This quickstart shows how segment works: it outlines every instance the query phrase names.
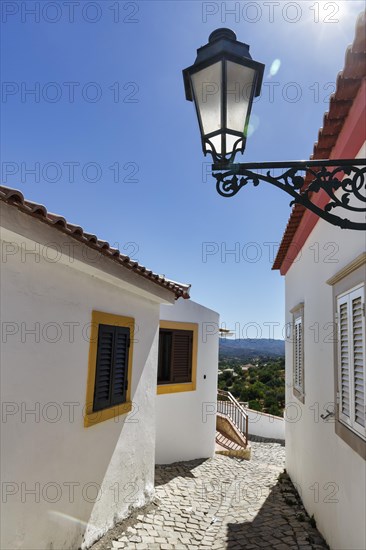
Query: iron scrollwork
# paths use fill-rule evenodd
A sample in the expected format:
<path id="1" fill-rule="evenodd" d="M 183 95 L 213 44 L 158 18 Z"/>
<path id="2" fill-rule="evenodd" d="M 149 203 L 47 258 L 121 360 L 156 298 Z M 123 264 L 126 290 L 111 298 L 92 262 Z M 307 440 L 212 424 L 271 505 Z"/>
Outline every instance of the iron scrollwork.
<path id="1" fill-rule="evenodd" d="M 213 165 L 213 175 L 216 179 L 216 187 L 219 194 L 224 197 L 231 197 L 235 195 L 244 187 L 250 183 L 257 187 L 261 182 L 267 182 L 285 191 L 294 198 L 289 205 L 300 204 L 328 222 L 345 229 L 366 230 L 366 159 L 355 160 L 331 160 L 266 163 Z M 334 209 L 342 209 L 349 212 L 364 213 L 363 221 L 354 221 L 339 216 L 333 213 Z M 325 199 L 315 202 L 311 199 L 323 190 Z M 286 169 L 280 176 L 271 175 L 271 170 L 279 168 Z M 268 169 L 265 173 L 253 172 L 253 169 Z"/>

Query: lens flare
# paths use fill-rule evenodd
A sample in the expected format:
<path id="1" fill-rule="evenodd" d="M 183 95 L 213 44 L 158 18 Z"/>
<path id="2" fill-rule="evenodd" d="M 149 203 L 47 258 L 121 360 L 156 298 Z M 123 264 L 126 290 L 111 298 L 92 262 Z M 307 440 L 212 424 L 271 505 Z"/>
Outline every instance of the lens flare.
<path id="1" fill-rule="evenodd" d="M 268 77 L 270 78 L 276 75 L 280 69 L 281 63 L 280 59 L 275 59 L 272 63 L 270 68 Z"/>
<path id="2" fill-rule="evenodd" d="M 75 517 L 58 511 L 53 510 L 49 510 L 48 513 L 55 521 L 64 522 L 76 523 L 80 525 L 81 527 L 86 528 L 88 524 L 86 522 Z"/>
<path id="3" fill-rule="evenodd" d="M 245 130 L 245 135 L 247 138 L 252 136 L 259 126 L 260 121 L 259 120 L 258 116 L 254 115 L 256 114 L 251 114 L 250 121 L 246 127 Z"/>

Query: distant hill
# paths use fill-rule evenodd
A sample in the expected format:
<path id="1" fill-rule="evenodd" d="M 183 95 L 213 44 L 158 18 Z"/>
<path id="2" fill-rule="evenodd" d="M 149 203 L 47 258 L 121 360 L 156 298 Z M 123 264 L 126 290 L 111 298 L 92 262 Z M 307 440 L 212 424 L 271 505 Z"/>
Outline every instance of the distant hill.
<path id="1" fill-rule="evenodd" d="M 285 344 L 284 340 L 266 339 L 236 339 L 220 338 L 219 343 L 219 355 L 220 359 L 229 358 L 236 358 L 246 360 L 252 358 L 284 357 L 285 353 Z"/>

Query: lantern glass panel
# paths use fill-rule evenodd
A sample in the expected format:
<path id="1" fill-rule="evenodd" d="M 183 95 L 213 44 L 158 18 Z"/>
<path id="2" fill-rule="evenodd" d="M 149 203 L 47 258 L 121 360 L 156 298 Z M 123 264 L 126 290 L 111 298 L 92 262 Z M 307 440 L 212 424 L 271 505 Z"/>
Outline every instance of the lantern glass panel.
<path id="1" fill-rule="evenodd" d="M 254 69 L 238 64 L 231 61 L 227 61 L 227 97 L 226 101 L 227 111 L 227 129 L 235 131 L 244 132 L 245 125 L 250 107 L 253 93 L 253 87 L 255 84 L 256 71 Z M 227 152 L 232 151 L 233 145 L 237 138 L 232 140 L 233 136 L 227 136 L 228 140 L 227 145 Z"/>
<path id="2" fill-rule="evenodd" d="M 221 134 L 209 138 L 209 141 L 204 142 L 205 152 L 211 151 L 216 152 L 216 154 L 222 154 L 222 141 Z M 214 149 L 211 147 L 211 143 L 213 145 Z"/>
<path id="3" fill-rule="evenodd" d="M 200 116 L 203 134 L 203 136 L 221 129 L 221 93 L 222 71 L 222 62 L 217 62 L 191 75 L 191 80 L 196 103 L 197 110 Z"/>
<path id="4" fill-rule="evenodd" d="M 239 137 L 235 135 L 230 134 L 226 134 L 226 149 L 225 153 L 228 154 L 229 154 L 234 150 L 236 143 L 237 145 L 238 140 L 242 141 L 243 140 Z"/>

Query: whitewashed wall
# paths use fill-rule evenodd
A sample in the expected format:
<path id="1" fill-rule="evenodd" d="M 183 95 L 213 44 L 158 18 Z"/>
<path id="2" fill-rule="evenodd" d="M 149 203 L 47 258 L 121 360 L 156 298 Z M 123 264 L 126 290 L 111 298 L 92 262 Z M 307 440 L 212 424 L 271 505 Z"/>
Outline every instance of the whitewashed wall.
<path id="1" fill-rule="evenodd" d="M 285 440 L 285 422 L 283 418 L 246 408 L 245 409 L 248 415 L 248 428 L 249 434 L 265 438 Z"/>
<path id="2" fill-rule="evenodd" d="M 126 516 L 130 508 L 147 503 L 153 493 L 154 481 L 155 417 L 159 302 L 175 301 L 173 294 L 163 292 L 160 298 L 151 293 L 151 300 L 146 300 L 147 290 L 141 290 L 145 297 L 134 294 L 102 280 L 103 274 L 94 276 L 75 269 L 76 262 L 51 262 L 36 254 L 22 255 L 19 248 L 18 252 L 3 255 L 1 270 L 1 314 L 3 337 L 1 349 L 1 394 L 3 405 L 1 440 L 1 453 L 3 501 L 2 510 L 2 548 L 27 549 L 77 549 L 80 545 L 87 546 L 112 526 L 115 521 Z M 83 410 L 86 394 L 89 345 L 86 326 L 91 322 L 92 309 L 134 317 L 137 329 L 133 353 L 132 398 L 134 409 L 128 416 L 124 415 L 87 428 L 83 427 Z M 12 224 L 25 234 L 38 233 L 47 242 L 66 242 L 68 238 L 6 205 L 2 212 L 2 219 L 9 228 L 1 233 L 9 241 L 9 229 Z M 21 235 L 18 243 L 12 235 L 13 244 L 26 243 Z M 70 323 L 74 323 L 74 336 L 70 336 Z M 29 240 L 26 248 L 32 249 Z"/>
<path id="3" fill-rule="evenodd" d="M 362 550 L 366 549 L 365 520 L 366 515 L 365 502 L 366 472 L 365 461 L 336 434 L 333 420 L 323 421 L 320 417 L 334 400 L 334 356 L 331 332 L 334 321 L 332 295 L 332 287 L 326 284 L 327 280 L 365 251 L 365 236 L 363 232 L 341 230 L 320 220 L 317 224 L 286 276 L 286 309 L 287 323 L 292 321 L 290 310 L 300 302 L 304 302 L 305 405 L 301 403 L 292 395 L 292 345 L 286 342 L 286 391 L 287 407 L 286 436 L 286 467 L 292 479 L 297 485 L 308 513 L 314 516 L 318 527 L 332 549 L 345 549 Z M 365 157 L 366 150 L 364 146 L 358 157 Z"/>
<path id="4" fill-rule="evenodd" d="M 174 306 L 165 305 L 161 306 L 160 316 L 162 320 L 199 323 L 196 391 L 156 395 L 156 462 L 161 465 L 178 461 L 210 457 L 214 455 L 215 445 L 217 384 L 218 362 L 218 340 L 219 314 L 190 300 L 184 300 L 179 299 Z"/>

